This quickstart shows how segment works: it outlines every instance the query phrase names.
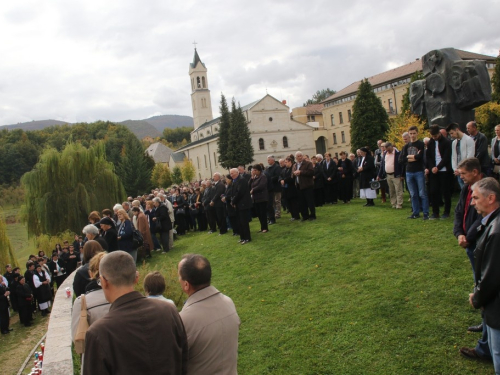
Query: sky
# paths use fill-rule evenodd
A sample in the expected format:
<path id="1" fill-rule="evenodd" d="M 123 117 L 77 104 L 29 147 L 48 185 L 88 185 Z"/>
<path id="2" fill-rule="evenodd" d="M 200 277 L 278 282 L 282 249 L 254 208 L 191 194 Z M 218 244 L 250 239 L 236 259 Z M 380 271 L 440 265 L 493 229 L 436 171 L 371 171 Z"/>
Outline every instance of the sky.
<path id="1" fill-rule="evenodd" d="M 408 63 L 434 49 L 452 47 L 497 57 L 500 47 L 500 0 L 444 0 L 399 1 L 337 0 L 251 0 L 164 1 L 104 0 L 1 1 L 0 8 L 0 126 L 35 120 L 53 119 L 70 122 L 114 121 L 135 120 L 163 114 L 191 115 L 189 64 L 193 60 L 195 43 L 200 57 L 207 67 L 213 112 L 217 116 L 221 93 L 243 105 L 262 98 L 266 92 L 293 108 L 300 106 L 318 90 L 328 88 L 338 91 L 351 83 Z"/>

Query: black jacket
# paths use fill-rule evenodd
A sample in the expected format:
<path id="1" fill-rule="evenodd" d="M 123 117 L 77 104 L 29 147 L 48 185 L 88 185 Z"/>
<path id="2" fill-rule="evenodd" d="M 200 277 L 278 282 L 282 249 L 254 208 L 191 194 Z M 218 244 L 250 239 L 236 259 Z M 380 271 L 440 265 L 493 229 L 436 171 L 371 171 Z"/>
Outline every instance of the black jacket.
<path id="1" fill-rule="evenodd" d="M 472 300 L 475 309 L 484 308 L 484 318 L 487 325 L 495 329 L 500 329 L 500 274 L 498 270 L 500 267 L 500 237 L 500 209 L 496 209 L 490 216 L 485 226 L 482 225 L 478 231 L 478 236 L 476 248 L 474 252 L 475 262 L 475 273 L 476 283 Z"/>
<path id="2" fill-rule="evenodd" d="M 212 208 L 213 208 L 210 204 L 216 192 L 216 189 L 212 186 L 208 187 L 204 190 L 204 191 L 202 199 L 202 203 L 206 211 Z"/>
<path id="3" fill-rule="evenodd" d="M 488 153 L 488 144 L 489 146 L 488 140 L 484 134 L 479 131 L 474 138 L 475 144 L 475 156 L 480 162 L 482 169 L 489 168 L 491 161 L 490 157 Z M 487 172 L 484 169 L 483 172 Z"/>
<path id="4" fill-rule="evenodd" d="M 163 204 L 161 204 L 161 205 L 157 207 L 155 212 L 156 218 L 156 222 L 162 223 L 161 224 L 161 228 L 159 231 L 157 227 L 157 229 L 160 233 L 163 232 L 169 232 L 172 228 L 172 223 L 169 216 L 168 207 Z"/>
<path id="5" fill-rule="evenodd" d="M 331 185 L 338 181 L 336 180 L 337 174 L 337 169 L 338 167 L 333 159 L 330 159 L 330 162 L 327 167 L 327 163 L 326 159 L 321 163 L 322 167 L 325 184 Z M 331 178 L 330 182 L 327 178 Z"/>
<path id="6" fill-rule="evenodd" d="M 282 187 L 282 197 L 288 199 L 294 198 L 298 196 L 298 188 L 296 187 L 295 180 L 296 182 L 295 176 L 292 175 L 292 172 L 293 164 L 292 167 L 288 168 L 287 167 L 283 168 L 280 177 L 280 181 L 282 180 L 284 181 L 284 185 Z"/>
<path id="7" fill-rule="evenodd" d="M 248 183 L 248 180 L 240 175 L 237 179 L 233 180 L 231 194 L 231 202 L 235 205 L 237 209 L 241 210 L 250 209 L 252 205 L 252 200 L 249 191 L 250 191 Z"/>
<path id="8" fill-rule="evenodd" d="M 272 166 L 268 166 L 264 172 L 266 176 L 268 183 L 268 191 L 279 192 L 281 192 L 281 185 L 278 180 L 282 169 L 276 161 Z"/>
<path id="9" fill-rule="evenodd" d="M 426 168 L 429 169 L 429 173 L 433 173 L 431 171 L 432 168 L 437 167 L 439 170 L 446 166 L 446 172 L 451 174 L 452 170 L 451 160 L 452 150 L 452 142 L 448 139 L 441 135 L 440 139 L 437 141 L 431 138 L 428 144 L 426 152 Z M 441 157 L 441 161 L 436 166 L 436 142 L 438 142 L 438 147 Z"/>
<path id="10" fill-rule="evenodd" d="M 65 266 L 62 261 L 61 262 L 58 258 L 57 264 L 52 260 L 47 264 L 50 271 L 53 276 L 53 278 L 58 277 L 65 275 L 66 275 L 66 271 Z M 60 270 L 57 273 L 57 265 L 59 265 Z"/>
<path id="11" fill-rule="evenodd" d="M 469 248 L 474 249 L 476 246 L 476 241 L 477 229 L 481 223 L 482 217 L 471 204 L 468 208 L 467 215 L 464 219 L 466 201 L 469 189 L 469 185 L 465 185 L 462 189 L 460 195 L 459 200 L 455 209 L 455 217 L 454 224 L 453 233 L 457 238 L 461 235 L 465 235 L 466 239 L 469 244 Z M 464 221 L 465 223 L 465 232 L 464 229 Z"/>
<path id="12" fill-rule="evenodd" d="M 117 230 L 113 227 L 112 226 L 109 230 L 104 233 L 104 237 L 103 237 L 107 244 L 108 250 L 110 252 L 118 250 Z"/>
<path id="13" fill-rule="evenodd" d="M 325 182 L 322 163 L 317 163 L 314 167 L 314 189 L 317 189 L 324 188 Z"/>
<path id="14" fill-rule="evenodd" d="M 226 187 L 222 181 L 223 180 L 219 180 L 217 183 L 212 186 L 213 192 L 213 194 L 211 194 L 211 202 L 215 203 L 213 207 L 222 207 L 225 205 L 224 204 L 221 200 L 221 196 L 225 194 Z"/>

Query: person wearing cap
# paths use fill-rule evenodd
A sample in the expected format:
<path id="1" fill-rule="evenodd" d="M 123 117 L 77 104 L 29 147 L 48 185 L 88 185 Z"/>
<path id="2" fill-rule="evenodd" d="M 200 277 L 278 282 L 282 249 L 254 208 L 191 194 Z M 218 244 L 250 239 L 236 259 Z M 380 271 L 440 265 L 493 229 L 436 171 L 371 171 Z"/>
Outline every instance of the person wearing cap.
<path id="1" fill-rule="evenodd" d="M 358 166 L 357 171 L 359 175 L 360 198 L 365 198 L 367 202 L 364 206 L 369 207 L 374 206 L 374 200 L 376 197 L 376 190 L 372 190 L 370 184 L 374 177 L 376 172 L 374 159 L 371 154 L 369 150 L 365 147 L 360 149 L 360 154 L 361 160 Z"/>
<path id="2" fill-rule="evenodd" d="M 57 288 L 59 288 L 62 283 L 63 283 L 67 276 L 65 266 L 62 261 L 60 261 L 57 253 L 53 253 L 52 258 L 52 259 L 48 264 L 49 269 L 56 284 Z"/>
<path id="3" fill-rule="evenodd" d="M 37 264 L 33 276 L 33 282 L 37 296 L 39 308 L 41 312 L 42 316 L 48 315 L 52 297 L 50 287 L 51 276 L 47 272 L 43 270 L 41 264 Z"/>
<path id="4" fill-rule="evenodd" d="M 102 239 L 106 242 L 107 250 L 109 252 L 118 250 L 117 231 L 113 220 L 109 217 L 105 217 L 100 220 L 100 224 L 101 228 L 104 232 Z"/>

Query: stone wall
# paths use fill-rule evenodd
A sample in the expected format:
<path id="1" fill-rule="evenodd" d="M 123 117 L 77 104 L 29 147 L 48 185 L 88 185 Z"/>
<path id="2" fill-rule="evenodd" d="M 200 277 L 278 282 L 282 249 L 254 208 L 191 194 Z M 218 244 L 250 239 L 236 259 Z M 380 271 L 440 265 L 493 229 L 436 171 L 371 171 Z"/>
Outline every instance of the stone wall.
<path id="1" fill-rule="evenodd" d="M 52 308 L 46 338 L 43 365 L 43 375 L 69 375 L 73 374 L 72 346 L 71 333 L 71 314 L 73 299 L 73 282 L 76 271 L 68 277 L 57 291 Z M 65 290 L 68 286 L 71 291 L 71 297 L 67 299 Z"/>

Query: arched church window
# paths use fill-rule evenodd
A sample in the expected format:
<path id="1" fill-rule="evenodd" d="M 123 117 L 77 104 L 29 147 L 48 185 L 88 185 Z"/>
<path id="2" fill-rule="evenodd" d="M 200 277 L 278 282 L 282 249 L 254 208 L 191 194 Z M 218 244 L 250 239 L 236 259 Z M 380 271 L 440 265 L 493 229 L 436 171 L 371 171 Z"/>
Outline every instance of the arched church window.
<path id="1" fill-rule="evenodd" d="M 206 84 L 205 77 L 202 77 L 202 87 L 205 88 L 206 88 Z"/>
<path id="2" fill-rule="evenodd" d="M 197 77 L 197 88 L 201 88 L 201 84 L 200 77 Z"/>
<path id="3" fill-rule="evenodd" d="M 284 136 L 283 139 L 283 148 L 287 148 L 289 147 L 288 144 L 288 140 L 286 136 Z"/>
<path id="4" fill-rule="evenodd" d="M 259 141 L 259 150 L 264 150 L 265 146 L 263 138 L 260 138 Z"/>

